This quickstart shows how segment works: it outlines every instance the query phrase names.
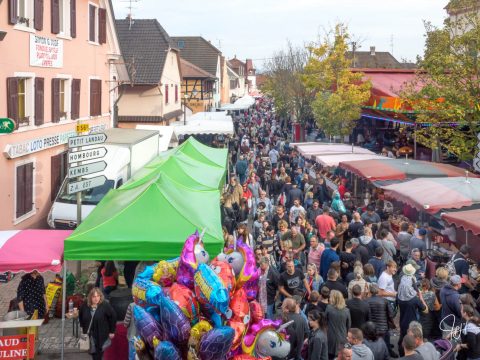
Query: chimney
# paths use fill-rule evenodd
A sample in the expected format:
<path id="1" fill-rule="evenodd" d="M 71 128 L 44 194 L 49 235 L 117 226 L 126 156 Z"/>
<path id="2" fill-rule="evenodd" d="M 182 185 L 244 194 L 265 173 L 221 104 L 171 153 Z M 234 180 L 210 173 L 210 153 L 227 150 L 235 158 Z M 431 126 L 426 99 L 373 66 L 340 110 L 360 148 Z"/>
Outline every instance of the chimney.
<path id="1" fill-rule="evenodd" d="M 370 54 L 371 56 L 375 56 L 375 46 L 370 46 Z"/>

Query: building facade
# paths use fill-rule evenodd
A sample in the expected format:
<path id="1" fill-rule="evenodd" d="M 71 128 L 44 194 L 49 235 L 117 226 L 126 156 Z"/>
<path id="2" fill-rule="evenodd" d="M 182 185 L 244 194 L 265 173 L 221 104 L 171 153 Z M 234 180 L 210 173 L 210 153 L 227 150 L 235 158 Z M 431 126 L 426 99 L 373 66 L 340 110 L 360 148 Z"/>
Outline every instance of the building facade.
<path id="1" fill-rule="evenodd" d="M 52 203 L 66 175 L 68 137 L 74 136 L 77 123 L 89 124 L 90 132 L 97 132 L 111 126 L 112 120 L 111 108 L 115 93 L 117 75 L 114 63 L 119 59 L 120 53 L 114 26 L 114 16 L 110 1 L 99 0 L 8 0 L 0 2 L 0 45 L 0 82 L 7 86 L 0 86 L 0 118 L 8 117 L 15 121 L 15 130 L 8 134 L 0 134 L 0 148 L 4 156 L 0 156 L 0 201 L 1 205 L 0 230 L 46 227 L 46 219 Z"/>
<path id="2" fill-rule="evenodd" d="M 181 59 L 182 87 L 181 88 L 182 100 L 192 112 L 192 114 L 199 112 L 204 112 L 211 111 L 214 105 L 213 91 L 216 81 L 216 77 L 184 59 Z"/>

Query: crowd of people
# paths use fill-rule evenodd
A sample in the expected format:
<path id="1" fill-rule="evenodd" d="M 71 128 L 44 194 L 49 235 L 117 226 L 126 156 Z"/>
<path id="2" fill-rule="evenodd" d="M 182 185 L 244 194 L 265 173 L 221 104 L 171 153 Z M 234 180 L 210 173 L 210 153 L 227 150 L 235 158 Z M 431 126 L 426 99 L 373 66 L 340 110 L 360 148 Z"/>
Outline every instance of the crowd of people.
<path id="1" fill-rule="evenodd" d="M 443 338 L 453 342 L 459 358 L 478 359 L 480 324 L 476 302 L 471 294 L 477 283 L 469 277 L 469 249 L 465 244 L 445 266 L 438 266 L 426 258 L 426 251 L 432 244 L 430 231 L 408 222 L 401 224 L 400 232 L 394 235 L 390 227 L 388 207 L 381 194 L 373 194 L 366 200 L 357 201 L 350 193 L 348 181 L 343 179 L 335 192 L 328 188 L 324 175 L 313 162 L 303 158 L 289 143 L 285 123 L 276 118 L 270 101 L 258 102 L 255 109 L 234 116 L 236 136 L 230 143 L 231 174 L 222 196 L 221 209 L 225 248 L 240 240 L 249 245 L 254 251 L 260 274 L 258 299 L 269 319 L 282 318 L 293 323 L 288 329 L 291 352 L 288 359 L 371 359 L 380 360 L 400 357 L 413 360 L 439 360 L 440 354 L 432 342 Z M 393 348 L 392 333 L 398 334 L 398 353 Z"/>

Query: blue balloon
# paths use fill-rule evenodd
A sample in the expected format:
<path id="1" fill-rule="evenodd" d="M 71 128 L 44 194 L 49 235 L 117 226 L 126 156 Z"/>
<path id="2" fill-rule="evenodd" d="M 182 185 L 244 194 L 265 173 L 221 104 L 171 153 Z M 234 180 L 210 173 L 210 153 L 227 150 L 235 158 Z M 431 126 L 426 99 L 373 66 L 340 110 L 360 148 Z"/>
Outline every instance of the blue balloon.
<path id="1" fill-rule="evenodd" d="M 160 305 L 160 300 L 164 295 L 162 288 L 154 282 L 150 280 L 139 278 L 137 278 L 133 284 L 132 289 L 132 293 L 136 304 L 143 306 L 152 305 Z"/>
<path id="2" fill-rule="evenodd" d="M 229 292 L 222 281 L 211 267 L 206 264 L 200 264 L 194 276 L 195 289 L 195 293 L 201 304 L 212 307 L 217 312 L 221 314 L 226 315 L 229 305 Z"/>
<path id="3" fill-rule="evenodd" d="M 181 360 L 181 357 L 179 352 L 175 345 L 168 341 L 161 341 L 158 345 L 155 350 L 154 359 L 157 360 Z"/>
<path id="4" fill-rule="evenodd" d="M 157 322 L 152 315 L 151 315 L 144 309 L 138 305 L 134 305 L 133 310 L 133 315 L 135 323 L 136 328 L 138 333 L 143 339 L 147 343 L 153 348 L 154 347 L 153 340 L 155 337 L 159 340 L 163 340 L 163 336 L 162 329 L 159 327 Z"/>
<path id="5" fill-rule="evenodd" d="M 169 298 L 165 296 L 161 298 L 161 303 L 159 308 L 160 312 L 160 325 L 164 331 L 169 340 L 178 345 L 186 345 L 190 335 L 191 326 L 189 320 L 177 304 Z"/>
<path id="6" fill-rule="evenodd" d="M 201 337 L 199 349 L 198 352 L 202 360 L 219 360 L 224 359 L 230 350 L 233 342 L 235 333 L 233 328 L 226 326 L 222 326 L 211 330 Z"/>

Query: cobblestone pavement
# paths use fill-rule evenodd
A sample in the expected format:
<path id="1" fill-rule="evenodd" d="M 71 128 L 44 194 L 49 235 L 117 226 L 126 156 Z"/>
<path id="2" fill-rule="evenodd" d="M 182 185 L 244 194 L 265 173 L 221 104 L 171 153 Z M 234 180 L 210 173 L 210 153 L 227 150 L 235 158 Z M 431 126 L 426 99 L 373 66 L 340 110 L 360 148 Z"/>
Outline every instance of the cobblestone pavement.
<path id="1" fill-rule="evenodd" d="M 41 354 L 35 359 L 60 359 L 61 345 L 61 329 L 62 323 L 61 319 L 53 318 L 46 324 L 42 325 L 39 329 L 38 338 L 36 347 L 37 353 Z M 21 279 L 24 273 L 19 273 L 9 283 L 0 283 L 0 321 L 8 311 L 10 300 L 16 296 L 16 292 Z M 84 352 L 79 352 L 78 345 L 78 338 L 73 335 L 73 321 L 65 318 L 65 351 L 68 355 L 65 359 L 86 359 L 91 358 Z M 49 272 L 42 274 L 46 284 L 55 278 L 55 273 Z M 86 261 L 82 263 L 82 269 L 94 270 L 94 262 Z M 70 269 L 76 268 L 73 262 L 68 264 Z"/>

